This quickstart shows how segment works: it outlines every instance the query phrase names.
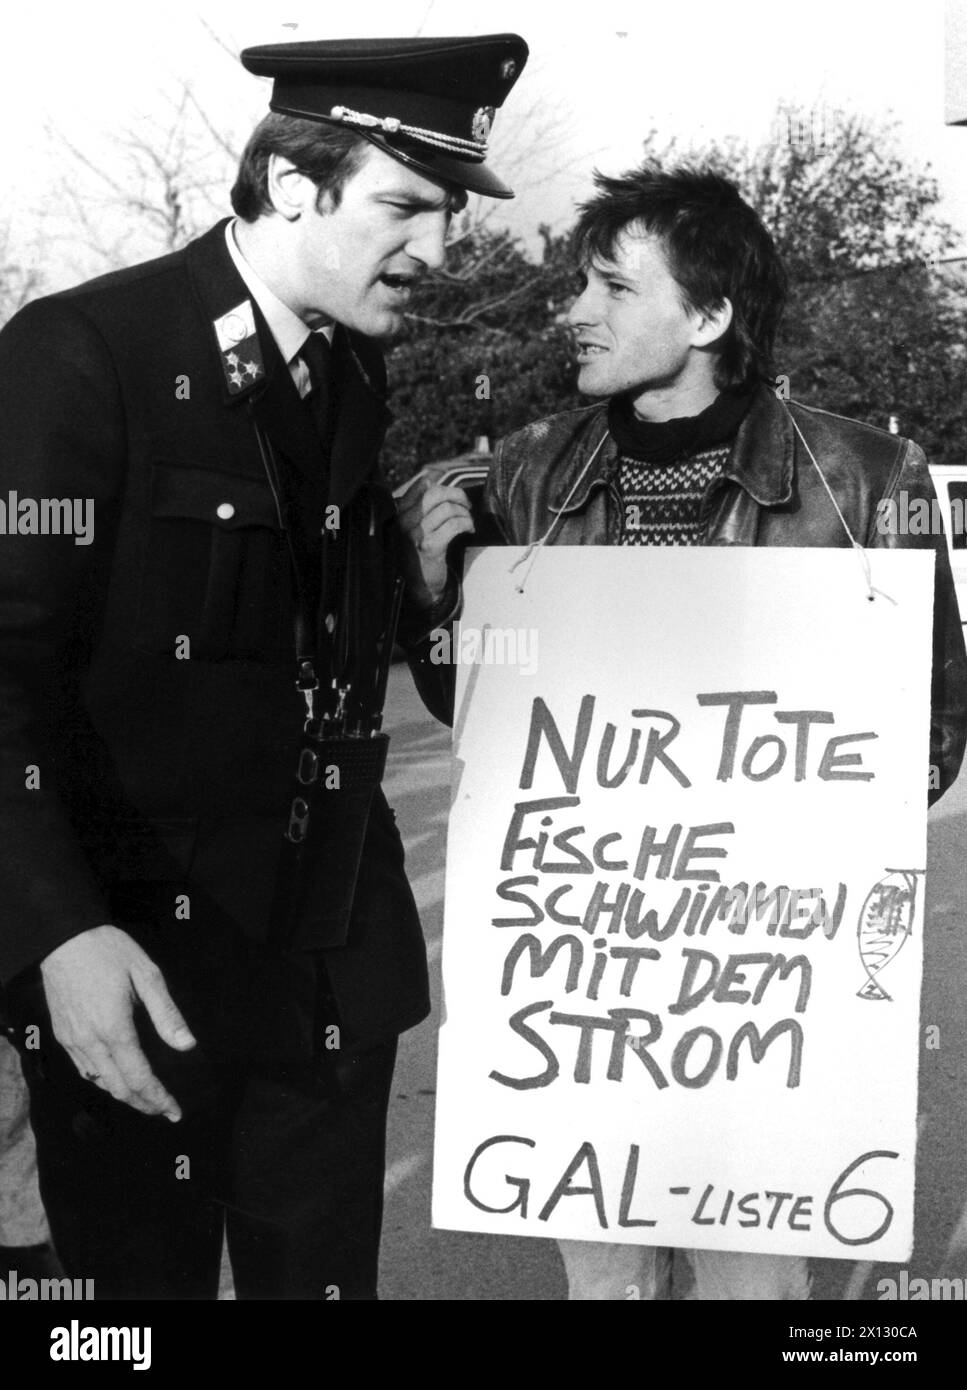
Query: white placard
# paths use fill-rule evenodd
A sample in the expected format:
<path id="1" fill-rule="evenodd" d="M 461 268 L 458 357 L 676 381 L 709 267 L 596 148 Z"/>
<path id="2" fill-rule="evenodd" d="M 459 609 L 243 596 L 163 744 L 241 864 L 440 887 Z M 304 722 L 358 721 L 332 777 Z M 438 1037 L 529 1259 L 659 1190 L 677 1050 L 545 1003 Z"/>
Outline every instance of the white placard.
<path id="1" fill-rule="evenodd" d="M 902 1261 L 911 1253 L 928 765 L 933 553 L 871 552 L 873 601 L 858 556 L 848 550 L 723 548 L 649 549 L 552 547 L 541 551 L 529 573 L 516 548 L 471 551 L 462 621 L 448 654 L 459 663 L 443 956 L 445 1011 L 439 1062 L 433 1212 L 437 1227 L 672 1246 Z"/>

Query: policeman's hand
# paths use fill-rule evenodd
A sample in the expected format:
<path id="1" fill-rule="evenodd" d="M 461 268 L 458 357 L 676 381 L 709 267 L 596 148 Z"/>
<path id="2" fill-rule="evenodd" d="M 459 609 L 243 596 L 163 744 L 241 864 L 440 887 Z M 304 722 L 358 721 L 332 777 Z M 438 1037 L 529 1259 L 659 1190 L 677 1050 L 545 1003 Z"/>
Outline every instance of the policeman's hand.
<path id="1" fill-rule="evenodd" d="M 170 996 L 160 970 L 131 937 L 113 926 L 104 925 L 80 933 L 51 952 L 42 962 L 41 969 L 54 1035 L 70 1056 L 81 1075 L 143 1114 L 162 1115 L 175 1122 L 181 1118 L 181 1108 L 153 1073 L 139 1043 L 133 1020 L 134 1003 L 140 999 L 163 1042 L 182 1052 L 194 1047 L 195 1040 Z"/>
<path id="2" fill-rule="evenodd" d="M 410 547 L 410 558 L 408 578 L 410 589 L 417 601 L 427 606 L 439 600 L 445 590 L 447 579 L 446 555 L 449 545 L 458 534 L 474 532 L 469 498 L 461 488 L 430 483 L 421 478 L 396 500 L 401 525 Z"/>

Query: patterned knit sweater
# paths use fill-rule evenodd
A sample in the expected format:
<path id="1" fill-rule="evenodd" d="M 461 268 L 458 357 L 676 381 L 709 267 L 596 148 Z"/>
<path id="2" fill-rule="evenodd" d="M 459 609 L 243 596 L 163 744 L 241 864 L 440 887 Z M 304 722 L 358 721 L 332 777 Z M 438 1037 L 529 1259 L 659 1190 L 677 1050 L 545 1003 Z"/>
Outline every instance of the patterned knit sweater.
<path id="1" fill-rule="evenodd" d="M 723 472 L 733 446 L 730 441 L 671 463 L 652 463 L 624 456 L 619 457 L 616 479 L 622 499 L 622 529 L 620 543 L 624 545 L 696 545 L 701 543 L 701 518 L 703 503 L 711 485 Z"/>

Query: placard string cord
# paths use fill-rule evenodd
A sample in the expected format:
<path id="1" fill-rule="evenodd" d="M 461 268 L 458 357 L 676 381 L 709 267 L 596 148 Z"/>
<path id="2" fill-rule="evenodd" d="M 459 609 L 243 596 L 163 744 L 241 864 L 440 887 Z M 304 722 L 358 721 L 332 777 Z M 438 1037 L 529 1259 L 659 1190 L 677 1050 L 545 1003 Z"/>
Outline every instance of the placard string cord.
<path id="1" fill-rule="evenodd" d="M 868 597 L 871 602 L 878 596 L 896 606 L 896 600 L 882 590 L 873 585 L 870 561 L 865 549 L 853 535 L 837 500 L 814 454 L 792 414 L 783 402 L 789 420 L 818 475 L 854 551 L 859 558 L 868 592 Z M 547 544 L 571 501 L 598 455 L 608 436 L 607 430 L 590 455 L 561 506 L 555 510 L 555 515 L 546 532 L 536 540 L 531 542 L 510 567 L 511 573 L 526 562 L 527 567 L 516 588 L 516 592 L 523 593 L 539 549 Z"/>
<path id="2" fill-rule="evenodd" d="M 529 544 L 509 569 L 510 573 L 529 560 L 526 571 L 516 586 L 516 592 L 522 594 L 536 558 L 537 551 L 547 543 L 574 495 L 580 486 L 608 437 L 607 429 L 590 455 L 562 505 L 555 510 L 554 518 L 544 535 Z"/>
<path id="3" fill-rule="evenodd" d="M 815 469 L 825 489 L 847 535 L 853 550 L 859 557 L 868 591 L 868 600 L 873 601 L 877 595 L 896 606 L 896 600 L 873 585 L 871 567 L 869 557 L 865 549 L 855 538 L 850 530 L 843 513 L 831 488 L 810 447 L 791 412 L 783 401 L 784 408 L 788 417 Z"/>

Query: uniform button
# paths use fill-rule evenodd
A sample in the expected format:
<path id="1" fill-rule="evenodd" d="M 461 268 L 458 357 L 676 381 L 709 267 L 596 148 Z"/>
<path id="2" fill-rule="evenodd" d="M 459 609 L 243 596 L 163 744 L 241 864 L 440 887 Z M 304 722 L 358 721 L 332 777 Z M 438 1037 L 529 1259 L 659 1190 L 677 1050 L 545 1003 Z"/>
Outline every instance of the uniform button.
<path id="1" fill-rule="evenodd" d="M 218 505 L 216 512 L 219 519 L 227 521 L 233 518 L 235 514 L 235 506 L 229 502 L 225 502 Z"/>

